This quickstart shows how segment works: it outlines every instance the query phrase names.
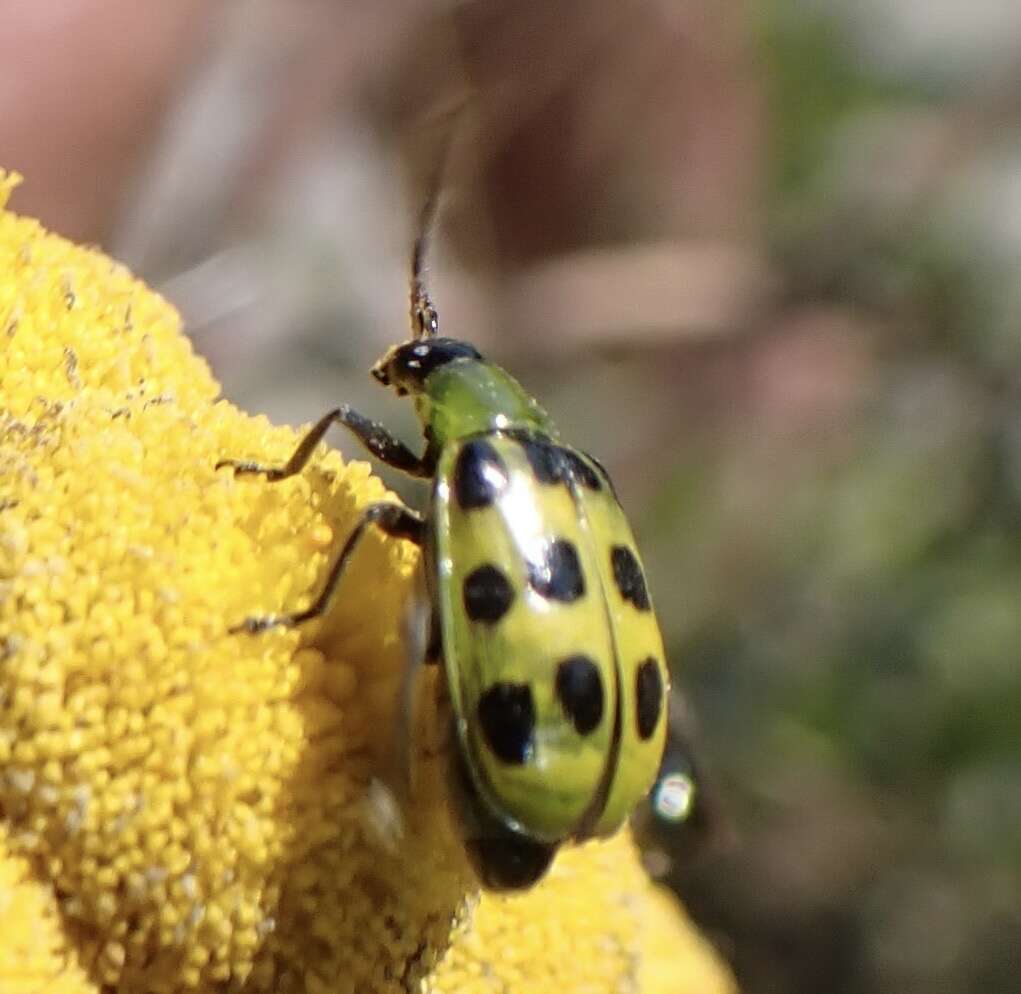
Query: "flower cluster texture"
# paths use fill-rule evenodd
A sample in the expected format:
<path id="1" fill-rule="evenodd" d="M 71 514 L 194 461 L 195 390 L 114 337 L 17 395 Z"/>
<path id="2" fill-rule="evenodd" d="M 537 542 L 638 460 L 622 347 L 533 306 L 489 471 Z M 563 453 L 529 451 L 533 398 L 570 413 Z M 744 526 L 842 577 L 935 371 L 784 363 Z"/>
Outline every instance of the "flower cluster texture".
<path id="1" fill-rule="evenodd" d="M 648 881 L 628 835 L 563 852 L 545 882 L 522 896 L 480 895 L 458 842 L 446 797 L 446 744 L 429 707 L 420 708 L 415 776 L 406 794 L 394 790 L 404 653 L 402 618 L 418 560 L 414 546 L 374 534 L 366 540 L 327 616 L 295 630 L 230 633 L 245 616 L 306 605 L 361 508 L 386 493 L 367 465 L 322 448 L 303 473 L 275 485 L 216 466 L 225 457 L 282 462 L 300 436 L 231 406 L 184 335 L 174 309 L 110 258 L 60 238 L 3 208 L 15 180 L 0 173 L 0 993 L 8 994 L 147 994 L 246 991 L 286 994 L 388 994 L 394 992 L 557 994 L 711 994 L 733 990 L 730 979 L 672 899 Z"/>

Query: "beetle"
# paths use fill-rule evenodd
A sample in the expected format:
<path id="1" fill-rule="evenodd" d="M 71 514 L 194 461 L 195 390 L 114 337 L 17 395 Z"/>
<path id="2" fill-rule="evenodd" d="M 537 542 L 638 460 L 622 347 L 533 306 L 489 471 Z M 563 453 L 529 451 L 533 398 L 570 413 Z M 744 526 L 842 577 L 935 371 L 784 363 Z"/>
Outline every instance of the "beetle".
<path id="1" fill-rule="evenodd" d="M 224 459 L 237 475 L 258 474 L 274 482 L 301 472 L 331 425 L 345 424 L 374 457 L 398 471 L 432 482 L 423 514 L 390 500 L 369 505 L 330 565 L 322 590 L 305 611 L 245 619 L 235 630 L 254 634 L 277 625 L 294 626 L 325 612 L 361 539 L 370 527 L 419 545 L 427 605 L 414 643 L 428 659 L 442 661 L 454 732 L 452 783 L 467 852 L 483 886 L 497 890 L 525 889 L 543 877 L 561 843 L 612 834 L 647 793 L 657 776 L 666 738 L 669 683 L 663 644 L 635 541 L 606 470 L 595 458 L 563 443 L 550 417 L 514 378 L 465 341 L 440 335 L 439 317 L 423 280 L 424 256 L 438 195 L 435 189 L 426 202 L 412 255 L 410 339 L 390 348 L 371 370 L 379 383 L 413 399 L 426 444 L 420 456 L 380 425 L 345 405 L 329 411 L 308 431 L 283 467 Z"/>

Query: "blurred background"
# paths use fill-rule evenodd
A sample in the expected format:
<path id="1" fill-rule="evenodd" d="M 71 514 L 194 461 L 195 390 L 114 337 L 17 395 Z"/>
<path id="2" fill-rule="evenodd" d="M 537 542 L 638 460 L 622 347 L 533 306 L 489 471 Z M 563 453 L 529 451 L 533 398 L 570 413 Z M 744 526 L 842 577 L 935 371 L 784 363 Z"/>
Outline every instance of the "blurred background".
<path id="1" fill-rule="evenodd" d="M 365 369 L 407 330 L 406 263 L 425 173 L 434 166 L 449 108 L 465 101 L 452 150 L 441 226 L 430 264 L 443 326 L 507 364 L 557 417 L 566 436 L 608 464 L 640 538 L 676 678 L 694 711 L 709 812 L 685 829 L 642 819 L 650 860 L 732 964 L 745 992 L 1021 992 L 1021 137 L 1021 5 L 1015 0 L 612 0 L 478 0 L 441 4 L 433 0 L 51 1 L 8 5 L 0 25 L 0 163 L 27 176 L 12 205 L 60 232 L 112 251 L 173 301 L 235 402 L 297 424 L 344 400 L 415 438 L 410 408 L 374 386 Z M 334 444 L 360 455 L 339 432 Z"/>

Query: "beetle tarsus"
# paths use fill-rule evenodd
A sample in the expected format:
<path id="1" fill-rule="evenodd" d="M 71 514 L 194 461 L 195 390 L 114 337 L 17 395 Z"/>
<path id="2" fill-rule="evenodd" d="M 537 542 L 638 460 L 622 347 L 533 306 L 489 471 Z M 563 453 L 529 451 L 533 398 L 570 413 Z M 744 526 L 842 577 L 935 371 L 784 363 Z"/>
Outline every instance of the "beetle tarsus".
<path id="1" fill-rule="evenodd" d="M 362 517 L 348 537 L 338 557 L 331 566 L 322 590 L 311 606 L 304 611 L 288 614 L 250 617 L 228 630 L 233 634 L 242 633 L 257 634 L 275 627 L 295 627 L 324 613 L 328 608 L 340 579 L 353 553 L 363 537 L 368 526 L 374 524 L 388 536 L 408 540 L 420 545 L 423 539 L 424 525 L 422 518 L 402 505 L 392 502 L 379 502 L 368 506 L 363 513 Z"/>
<path id="2" fill-rule="evenodd" d="M 281 478 L 281 468 L 268 466 L 252 461 L 239 461 L 224 459 L 216 463 L 214 469 L 218 470 L 224 467 L 232 467 L 235 476 L 256 475 L 264 475 L 269 481 L 275 481 Z"/>
<path id="3" fill-rule="evenodd" d="M 285 615 L 250 616 L 238 624 L 233 626 L 228 630 L 230 634 L 249 634 L 254 635 L 276 627 L 291 627 L 294 623 L 293 616 Z"/>

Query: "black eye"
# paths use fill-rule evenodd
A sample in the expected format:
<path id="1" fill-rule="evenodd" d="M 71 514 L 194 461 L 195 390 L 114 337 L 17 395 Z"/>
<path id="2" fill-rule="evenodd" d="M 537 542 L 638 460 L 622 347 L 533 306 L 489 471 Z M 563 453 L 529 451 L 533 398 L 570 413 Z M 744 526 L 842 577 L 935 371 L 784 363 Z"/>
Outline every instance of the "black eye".
<path id="1" fill-rule="evenodd" d="M 423 341 L 405 344 L 396 350 L 393 359 L 394 365 L 401 377 L 420 384 L 435 370 L 457 360 L 465 359 L 480 360 L 481 356 L 475 348 L 467 343 L 453 339 L 436 337 Z"/>

